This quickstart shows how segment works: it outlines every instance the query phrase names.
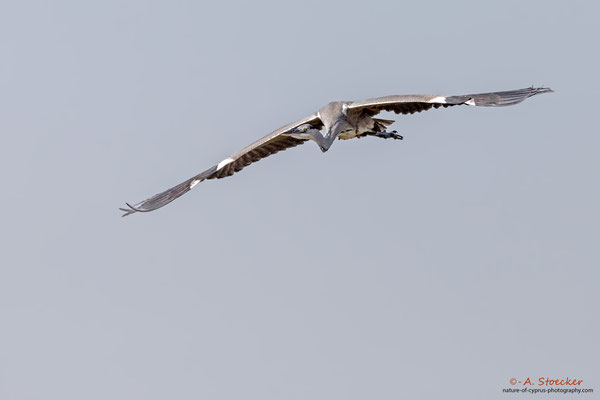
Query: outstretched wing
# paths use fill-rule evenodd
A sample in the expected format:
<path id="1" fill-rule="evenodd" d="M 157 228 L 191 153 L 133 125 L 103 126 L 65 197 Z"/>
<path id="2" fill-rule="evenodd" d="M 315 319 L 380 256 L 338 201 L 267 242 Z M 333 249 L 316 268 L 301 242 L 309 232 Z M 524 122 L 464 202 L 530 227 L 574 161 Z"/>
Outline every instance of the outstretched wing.
<path id="1" fill-rule="evenodd" d="M 162 207 L 186 193 L 199 183 L 207 179 L 224 178 L 230 176 L 251 164 L 278 152 L 304 143 L 306 140 L 283 135 L 281 134 L 305 124 L 309 124 L 317 129 L 321 129 L 323 124 L 316 113 L 300 120 L 282 127 L 258 140 L 203 172 L 167 190 L 138 203 L 133 205 L 126 203 L 128 208 L 119 208 L 125 212 L 122 217 L 138 212 L 149 212 Z"/>
<path id="2" fill-rule="evenodd" d="M 517 104 L 532 96 L 553 91 L 549 88 L 537 88 L 531 87 L 529 88 L 507 91 L 454 96 L 426 95 L 395 95 L 354 102 L 347 106 L 347 111 L 362 112 L 371 116 L 375 115 L 382 111 L 392 111 L 398 114 L 411 114 L 435 108 L 459 105 L 484 106 L 508 106 Z"/>

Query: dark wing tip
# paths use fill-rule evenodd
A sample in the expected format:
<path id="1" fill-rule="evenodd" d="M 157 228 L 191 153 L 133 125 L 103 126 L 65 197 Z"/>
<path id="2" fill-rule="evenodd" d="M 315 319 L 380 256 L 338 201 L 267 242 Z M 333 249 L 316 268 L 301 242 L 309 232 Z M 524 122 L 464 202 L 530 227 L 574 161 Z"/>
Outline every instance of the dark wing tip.
<path id="1" fill-rule="evenodd" d="M 152 211 L 150 210 L 142 210 L 137 208 L 133 206 L 128 203 L 124 203 L 129 207 L 127 208 L 119 208 L 119 210 L 126 212 L 121 216 L 124 217 L 137 212 L 143 212 Z"/>
<path id="2" fill-rule="evenodd" d="M 498 107 L 514 105 L 519 103 L 530 97 L 540 94 L 553 92 L 552 88 L 542 87 L 537 88 L 532 86 L 527 88 L 514 90 L 488 93 L 484 93 L 459 96 L 451 96 L 446 98 L 446 102 L 451 105 L 463 104 L 487 107 L 494 106 Z"/>
<path id="3" fill-rule="evenodd" d="M 124 217 L 137 212 L 148 212 L 156 210 L 166 205 L 191 190 L 197 183 L 201 182 L 210 177 L 217 171 L 217 166 L 213 166 L 207 170 L 167 190 L 157 194 L 133 206 L 127 202 L 126 204 L 128 208 L 119 208 L 119 210 L 126 212 L 121 216 Z"/>
<path id="4" fill-rule="evenodd" d="M 494 99 L 498 102 L 498 104 L 492 104 L 500 106 L 517 104 L 530 97 L 540 94 L 549 93 L 554 91 L 550 88 L 542 87 L 537 87 L 532 86 L 524 89 L 497 93 L 499 94 L 498 99 Z"/>
<path id="5" fill-rule="evenodd" d="M 191 189 L 191 182 L 195 179 L 191 179 L 161 193 L 155 195 L 133 206 L 127 202 L 126 204 L 128 208 L 120 208 L 120 210 L 126 212 L 121 216 L 124 217 L 137 212 L 147 212 L 156 210 L 166 205 L 187 192 Z"/>
<path id="6" fill-rule="evenodd" d="M 539 87 L 537 88 L 533 86 L 532 86 L 525 90 L 527 90 L 531 92 L 530 96 L 536 95 L 537 94 L 550 93 L 554 92 L 554 90 L 548 87 Z"/>

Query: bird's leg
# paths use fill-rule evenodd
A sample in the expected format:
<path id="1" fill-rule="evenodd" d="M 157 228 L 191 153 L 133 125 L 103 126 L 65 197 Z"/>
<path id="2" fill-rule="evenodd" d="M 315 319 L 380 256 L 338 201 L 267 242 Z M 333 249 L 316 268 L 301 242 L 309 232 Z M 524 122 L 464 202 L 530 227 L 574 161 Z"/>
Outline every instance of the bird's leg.
<path id="1" fill-rule="evenodd" d="M 402 140 L 403 136 L 398 134 L 395 130 L 390 132 L 384 131 L 379 131 L 365 132 L 360 136 L 373 136 L 381 138 L 387 139 L 391 138 L 397 140 Z"/>

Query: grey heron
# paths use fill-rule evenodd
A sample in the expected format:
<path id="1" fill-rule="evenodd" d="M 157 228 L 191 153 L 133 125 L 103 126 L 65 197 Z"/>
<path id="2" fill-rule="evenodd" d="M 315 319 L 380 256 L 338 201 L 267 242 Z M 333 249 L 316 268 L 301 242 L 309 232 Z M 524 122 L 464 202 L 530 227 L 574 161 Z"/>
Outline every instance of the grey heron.
<path id="1" fill-rule="evenodd" d="M 335 139 L 349 139 L 370 136 L 388 139 L 403 139 L 396 131 L 385 131 L 394 121 L 374 117 L 382 111 L 391 111 L 397 114 L 410 114 L 427 110 L 459 105 L 482 106 L 508 106 L 517 104 L 534 95 L 552 92 L 550 88 L 537 88 L 532 87 L 516 90 L 453 96 L 431 95 L 394 95 L 358 101 L 334 101 L 324 106 L 314 113 L 297 121 L 284 126 L 261 138 L 201 173 L 169 189 L 133 205 L 126 203 L 127 208 L 121 208 L 125 216 L 138 212 L 149 212 L 162 207 L 186 193 L 203 180 L 228 177 L 249 165 L 271 155 L 311 140 L 315 142 L 323 152 L 328 151 Z"/>

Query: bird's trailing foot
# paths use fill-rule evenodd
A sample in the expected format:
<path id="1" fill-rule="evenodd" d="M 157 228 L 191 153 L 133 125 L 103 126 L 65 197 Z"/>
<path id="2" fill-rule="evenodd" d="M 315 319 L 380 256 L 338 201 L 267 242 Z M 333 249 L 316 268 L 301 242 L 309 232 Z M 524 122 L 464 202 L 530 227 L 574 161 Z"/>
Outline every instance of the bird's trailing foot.
<path id="1" fill-rule="evenodd" d="M 403 140 L 403 136 L 398 134 L 395 130 L 390 132 L 384 131 L 380 131 L 366 132 L 361 135 L 362 136 L 373 136 L 381 138 L 387 139 L 391 138 L 397 140 Z"/>

